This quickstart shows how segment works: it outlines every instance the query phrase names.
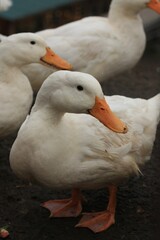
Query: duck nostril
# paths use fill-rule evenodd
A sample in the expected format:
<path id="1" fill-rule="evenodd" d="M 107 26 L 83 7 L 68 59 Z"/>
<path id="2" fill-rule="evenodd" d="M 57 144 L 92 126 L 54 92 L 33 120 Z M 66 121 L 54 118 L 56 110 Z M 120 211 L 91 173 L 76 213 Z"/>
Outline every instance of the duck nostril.
<path id="1" fill-rule="evenodd" d="M 127 133 L 128 131 L 128 129 L 126 125 L 124 128 L 124 131 L 122 132 Z"/>

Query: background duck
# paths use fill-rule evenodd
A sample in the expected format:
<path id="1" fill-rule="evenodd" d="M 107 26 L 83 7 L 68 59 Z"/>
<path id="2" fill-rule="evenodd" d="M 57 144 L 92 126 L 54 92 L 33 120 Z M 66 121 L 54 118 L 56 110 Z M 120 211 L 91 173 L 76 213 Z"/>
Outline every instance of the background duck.
<path id="1" fill-rule="evenodd" d="M 35 34 L 31 33 L 22 33 L 18 34 L 12 35 L 4 40 L 0 45 L 0 109 L 0 138 L 3 138 L 8 135 L 16 131 L 20 126 L 25 119 L 30 109 L 32 102 L 32 98 L 33 92 L 30 84 L 27 78 L 21 70 L 21 67 L 25 64 L 34 63 L 46 64 L 52 65 L 63 68 L 70 69 L 71 65 L 64 60 L 59 57 L 52 51 L 41 37 Z"/>
<path id="2" fill-rule="evenodd" d="M 0 0 L 0 11 L 4 11 L 8 10 L 8 7 L 9 9 L 12 5 L 12 1 L 10 0 Z"/>
<path id="3" fill-rule="evenodd" d="M 160 94 L 148 100 L 140 99 L 133 99 L 121 96 L 116 96 L 106 97 L 115 113 L 121 120 L 117 119 L 110 111 L 106 104 L 100 85 L 95 78 L 87 74 L 78 72 L 60 71 L 49 76 L 42 86 L 38 94 L 30 115 L 23 124 L 13 145 L 10 154 L 10 161 L 11 167 L 17 176 L 30 182 L 35 182 L 54 189 L 72 189 L 72 198 L 63 200 L 50 200 L 42 205 L 51 211 L 51 216 L 57 217 L 78 216 L 82 210 L 81 201 L 80 189 L 95 189 L 105 187 L 109 189 L 110 196 L 108 206 L 104 212 L 84 214 L 80 222 L 76 227 L 87 227 L 96 233 L 106 229 L 115 222 L 114 216 L 115 214 L 117 185 L 123 180 L 134 174 L 138 174 L 140 166 L 149 160 L 155 138 L 156 130 L 160 117 Z M 128 132 L 124 134 L 114 132 L 126 132 L 126 127 L 125 122 L 128 127 Z M 111 118 L 104 115 L 109 111 Z"/>
<path id="4" fill-rule="evenodd" d="M 79 71 L 89 73 L 95 77 L 101 82 L 105 81 L 115 75 L 134 67 L 141 57 L 145 49 L 146 39 L 141 18 L 138 13 L 143 9 L 148 7 L 160 13 L 160 2 L 157 0 L 137 0 L 133 1 L 127 0 L 113 0 L 110 7 L 108 17 L 87 17 L 80 20 L 62 26 L 57 28 L 38 32 L 38 34 L 44 38 L 50 46 L 53 46 L 55 50 L 72 64 L 75 71 Z M 34 91 L 38 91 L 38 90 L 42 83 L 54 70 L 34 64 L 35 65 L 30 65 L 24 68 L 24 70 L 31 82 Z"/>

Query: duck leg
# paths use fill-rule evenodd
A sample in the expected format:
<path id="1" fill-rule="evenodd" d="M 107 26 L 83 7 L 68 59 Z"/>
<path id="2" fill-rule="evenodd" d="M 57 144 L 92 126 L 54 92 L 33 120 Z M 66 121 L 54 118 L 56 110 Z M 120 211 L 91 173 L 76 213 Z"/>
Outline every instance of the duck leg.
<path id="1" fill-rule="evenodd" d="M 110 186 L 108 187 L 109 191 L 109 202 L 106 210 L 102 212 L 90 213 L 84 213 L 84 215 L 76 226 L 77 227 L 84 227 L 88 228 L 94 232 L 96 233 L 99 232 L 103 231 L 107 229 L 113 224 L 115 223 L 115 215 L 116 201 L 116 197 L 117 187 L 113 186 Z"/>
<path id="2" fill-rule="evenodd" d="M 50 200 L 41 204 L 44 208 L 46 208 L 51 212 L 50 217 L 76 217 L 80 214 L 82 210 L 81 201 L 81 197 L 80 190 L 78 189 L 73 189 L 72 192 L 72 196 L 70 199 L 54 200 Z"/>

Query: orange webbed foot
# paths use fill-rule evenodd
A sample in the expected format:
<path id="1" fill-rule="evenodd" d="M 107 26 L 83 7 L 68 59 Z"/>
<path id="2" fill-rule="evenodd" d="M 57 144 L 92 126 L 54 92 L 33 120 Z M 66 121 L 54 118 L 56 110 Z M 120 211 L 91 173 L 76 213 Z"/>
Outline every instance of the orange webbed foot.
<path id="1" fill-rule="evenodd" d="M 72 198 L 68 199 L 56 200 L 50 200 L 41 204 L 41 206 L 42 206 L 50 211 L 50 217 L 77 217 L 81 212 L 82 211 L 81 198 L 80 190 L 78 189 L 73 189 L 72 192 Z"/>
<path id="2" fill-rule="evenodd" d="M 97 233 L 103 231 L 107 229 L 113 224 L 115 223 L 115 219 L 114 216 L 115 214 L 110 212 L 106 210 L 106 211 L 94 213 L 84 213 L 84 215 L 81 219 L 80 222 L 75 226 L 78 227 L 84 227 L 88 228 L 94 232 L 95 233 Z"/>
<path id="3" fill-rule="evenodd" d="M 117 187 L 113 185 L 109 185 L 111 186 L 108 186 L 109 192 L 109 202 L 106 210 L 102 212 L 90 213 L 84 213 L 84 215 L 80 221 L 76 226 L 77 227 L 84 227 L 88 228 L 94 232 L 95 233 L 101 232 L 108 229 L 111 225 L 115 223 L 115 215 L 116 201 L 116 197 Z"/>
<path id="4" fill-rule="evenodd" d="M 50 217 L 77 217 L 81 212 L 82 211 L 81 202 L 79 202 L 75 204 L 72 200 L 73 199 L 64 199 L 62 200 L 50 200 L 41 204 L 41 206 L 42 206 L 50 211 Z"/>

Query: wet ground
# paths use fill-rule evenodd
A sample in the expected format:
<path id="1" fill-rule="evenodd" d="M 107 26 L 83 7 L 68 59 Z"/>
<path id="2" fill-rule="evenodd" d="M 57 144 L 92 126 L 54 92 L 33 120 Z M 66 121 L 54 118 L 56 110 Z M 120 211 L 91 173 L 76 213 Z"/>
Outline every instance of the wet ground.
<path id="1" fill-rule="evenodd" d="M 78 222 L 81 217 L 64 219 L 50 219 L 48 211 L 40 206 L 40 203 L 49 199 L 59 198 L 63 198 L 70 195 L 70 192 L 57 192 L 37 186 L 30 186 L 26 185 L 14 175 L 10 169 L 8 157 L 11 146 L 14 139 L 14 135 L 0 142 L 0 227 L 6 226 L 10 233 L 8 240 L 69 240 L 160 240 L 160 149 L 160 127 L 159 127 L 151 159 L 142 170 L 143 176 L 133 178 L 119 187 L 117 198 L 118 202 L 116 214 L 116 223 L 106 231 L 94 235 L 89 229 L 73 228 Z M 150 42 L 147 46 L 144 56 L 133 70 L 114 78 L 103 85 L 104 92 L 109 95 L 116 94 L 125 95 L 131 97 L 136 97 L 149 98 L 160 92 L 160 46 L 159 39 Z M 97 211 L 102 210 L 106 207 L 107 195 L 105 188 L 98 191 L 90 191 L 84 192 L 85 198 L 84 211 Z"/>

